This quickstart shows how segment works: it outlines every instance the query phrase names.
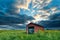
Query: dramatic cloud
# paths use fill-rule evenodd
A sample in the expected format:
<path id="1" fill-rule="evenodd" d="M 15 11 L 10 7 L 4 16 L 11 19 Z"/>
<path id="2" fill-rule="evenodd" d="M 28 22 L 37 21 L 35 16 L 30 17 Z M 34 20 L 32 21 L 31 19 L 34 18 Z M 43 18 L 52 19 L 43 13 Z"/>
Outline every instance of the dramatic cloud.
<path id="1" fill-rule="evenodd" d="M 27 9 L 28 11 L 28 7 L 31 0 L 16 0 L 17 4 L 16 2 L 17 5 L 15 5 L 18 9 L 23 8 L 23 9 Z"/>
<path id="2" fill-rule="evenodd" d="M 29 21 L 35 19 L 33 17 L 25 15 L 15 15 L 3 16 L 0 15 L 0 25 L 3 24 L 1 25 L 6 24 L 23 24 L 29 20 Z"/>
<path id="3" fill-rule="evenodd" d="M 55 13 L 51 15 L 47 18 L 49 18 L 49 20 L 41 21 L 38 22 L 38 24 L 43 26 L 48 29 L 60 29 L 60 12 L 56 13 Z"/>
<path id="4" fill-rule="evenodd" d="M 60 12 L 59 12 L 57 13 L 56 13 L 52 15 L 49 16 L 50 20 L 60 20 Z"/>
<path id="5" fill-rule="evenodd" d="M 52 1 L 50 0 L 33 0 L 33 8 L 40 9 L 41 9 L 46 6 Z"/>
<path id="6" fill-rule="evenodd" d="M 60 20 L 48 20 L 46 21 L 42 21 L 38 23 L 38 24 L 43 26 L 48 29 L 51 28 L 52 29 L 53 28 L 57 28 L 55 29 L 60 28 Z"/>
<path id="7" fill-rule="evenodd" d="M 26 26 L 24 25 L 0 25 L 0 30 L 16 30 L 14 29 L 19 30 L 24 30 Z"/>
<path id="8" fill-rule="evenodd" d="M 45 20 L 44 21 L 48 20 L 49 24 L 53 23 L 51 21 L 52 19 L 54 23 L 56 20 L 60 20 L 60 13 L 57 12 L 60 12 L 60 1 L 58 0 L 7 0 L 3 1 L 5 0 L 0 0 L 0 24 L 10 24 L 10 25 L 3 25 L 5 26 L 4 28 L 2 25 L 1 25 L 4 29 L 5 27 L 8 29 L 11 28 L 12 29 L 16 29 L 17 26 L 16 25 L 20 25 L 21 26 L 23 27 L 24 24 L 24 26 L 31 22 L 38 23 L 40 24 L 40 22 L 43 24 L 45 23 L 43 21 L 43 23 L 40 21 Z M 15 25 L 11 25 L 11 24 L 14 24 L 15 24 Z M 19 28 L 18 26 L 17 30 Z M 8 26 L 7 28 L 6 26 L 7 26 Z M 49 21 L 50 21 L 50 22 L 49 23 Z M 58 24 L 58 23 L 57 22 L 57 24 Z"/>

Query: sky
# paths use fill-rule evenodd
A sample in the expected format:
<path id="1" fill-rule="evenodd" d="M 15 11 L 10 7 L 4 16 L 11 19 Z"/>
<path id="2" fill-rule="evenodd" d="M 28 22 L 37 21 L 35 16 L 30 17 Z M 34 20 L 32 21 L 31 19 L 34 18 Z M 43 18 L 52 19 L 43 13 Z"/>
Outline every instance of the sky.
<path id="1" fill-rule="evenodd" d="M 52 20 L 56 21 L 56 20 L 60 20 L 60 0 L 5 0 L 5 1 L 4 0 L 0 0 L 0 24 L 1 26 L 7 25 L 7 26 L 10 26 L 10 27 L 7 28 L 7 29 L 13 29 L 15 26 L 13 27 L 13 25 L 17 25 L 17 26 L 24 26 L 25 27 L 26 25 L 29 24 L 30 22 L 37 23 L 37 24 L 40 24 L 41 21 L 51 21 Z M 5 29 L 6 26 L 2 28 L 0 28 L 0 29 Z M 12 25 L 12 24 L 14 24 Z M 10 25 L 11 25 L 11 26 Z"/>

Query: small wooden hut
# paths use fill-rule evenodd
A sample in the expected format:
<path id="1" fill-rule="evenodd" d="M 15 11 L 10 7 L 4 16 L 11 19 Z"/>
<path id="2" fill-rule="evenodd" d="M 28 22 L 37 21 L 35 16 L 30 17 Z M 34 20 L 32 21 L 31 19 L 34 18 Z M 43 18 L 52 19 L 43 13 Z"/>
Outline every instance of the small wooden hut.
<path id="1" fill-rule="evenodd" d="M 30 34 L 38 32 L 40 30 L 42 30 L 43 32 L 44 28 L 44 27 L 40 25 L 33 23 L 29 23 L 26 27 L 26 32 Z"/>

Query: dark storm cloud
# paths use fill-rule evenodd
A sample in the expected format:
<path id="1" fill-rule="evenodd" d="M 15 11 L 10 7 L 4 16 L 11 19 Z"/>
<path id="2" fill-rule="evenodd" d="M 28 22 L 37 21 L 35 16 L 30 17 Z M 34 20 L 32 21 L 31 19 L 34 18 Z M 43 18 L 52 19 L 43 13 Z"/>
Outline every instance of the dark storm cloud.
<path id="1" fill-rule="evenodd" d="M 9 24 L 22 24 L 28 21 L 29 20 L 33 20 L 35 18 L 25 15 L 17 15 L 11 16 L 13 15 L 9 16 L 1 16 L 0 14 L 0 25 Z"/>
<path id="2" fill-rule="evenodd" d="M 60 20 L 49 20 L 47 21 L 43 21 L 39 22 L 40 24 L 41 25 L 45 27 L 46 28 L 60 28 Z"/>
<path id="3" fill-rule="evenodd" d="M 16 15 L 4 16 L 4 12 L 3 14 L 0 14 L 0 29 L 5 30 L 14 30 L 21 29 L 25 29 L 26 26 L 24 24 L 25 23 L 29 20 L 33 20 L 34 18 L 30 16 L 24 15 Z M 24 25 L 16 25 L 18 24 L 22 24 Z M 2 12 L 1 11 L 1 13 L 2 13 Z"/>
<path id="4" fill-rule="evenodd" d="M 60 20 L 60 12 L 56 13 L 54 13 L 54 14 L 49 16 L 50 20 Z"/>
<path id="5" fill-rule="evenodd" d="M 25 29 L 25 25 L 0 25 L 0 29 L 5 30 L 16 30 L 19 29 L 17 30 Z"/>

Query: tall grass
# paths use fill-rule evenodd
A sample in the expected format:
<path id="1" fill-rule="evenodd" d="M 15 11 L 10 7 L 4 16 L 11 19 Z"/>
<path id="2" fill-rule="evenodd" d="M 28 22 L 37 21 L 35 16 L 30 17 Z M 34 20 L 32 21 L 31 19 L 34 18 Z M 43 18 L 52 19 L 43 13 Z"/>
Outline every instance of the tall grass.
<path id="1" fill-rule="evenodd" d="M 54 30 L 49 30 L 47 31 L 48 30 L 44 31 L 40 31 L 34 34 L 26 34 L 25 31 L 19 30 L 0 30 L 0 40 L 60 40 L 60 31 Z"/>

